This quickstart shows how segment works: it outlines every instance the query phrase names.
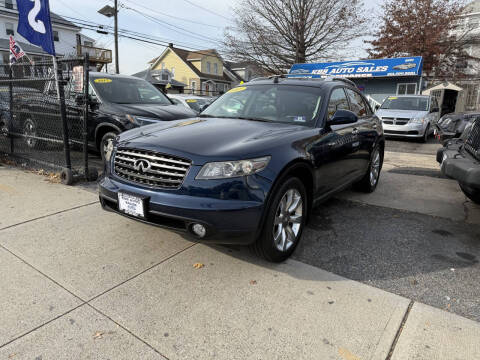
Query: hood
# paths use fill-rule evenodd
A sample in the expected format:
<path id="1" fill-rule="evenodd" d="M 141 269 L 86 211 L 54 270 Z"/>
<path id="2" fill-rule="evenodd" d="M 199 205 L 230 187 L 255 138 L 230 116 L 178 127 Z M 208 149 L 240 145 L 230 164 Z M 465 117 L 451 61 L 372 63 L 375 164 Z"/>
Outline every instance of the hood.
<path id="1" fill-rule="evenodd" d="M 189 118 L 196 116 L 195 112 L 188 108 L 175 105 L 136 104 L 109 104 L 111 109 L 120 114 L 127 114 L 137 116 L 153 118 L 165 121 L 175 120 Z"/>
<path id="2" fill-rule="evenodd" d="M 384 109 L 381 109 L 377 110 L 376 115 L 381 118 L 382 117 L 402 118 L 406 118 L 423 117 L 429 114 L 429 112 L 427 111 L 405 110 L 394 110 Z"/>
<path id="3" fill-rule="evenodd" d="M 198 118 L 151 125 L 125 132 L 120 135 L 120 146 L 149 150 L 189 158 L 197 165 L 210 161 L 239 160 L 270 155 L 269 150 L 276 146 L 288 146 L 295 137 L 302 136 L 304 131 L 312 131 L 312 128 L 298 125 L 235 119 L 215 118 Z"/>

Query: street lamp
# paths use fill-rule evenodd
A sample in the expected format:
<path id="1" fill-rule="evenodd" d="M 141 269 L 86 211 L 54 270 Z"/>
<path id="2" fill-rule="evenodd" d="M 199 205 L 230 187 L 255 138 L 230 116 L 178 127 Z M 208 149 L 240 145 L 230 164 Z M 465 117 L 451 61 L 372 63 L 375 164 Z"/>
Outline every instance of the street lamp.
<path id="1" fill-rule="evenodd" d="M 114 7 L 107 5 L 102 8 L 97 12 L 107 17 L 114 17 L 114 29 L 115 49 L 115 65 L 116 73 L 119 74 L 119 63 L 118 40 L 118 0 L 114 0 Z"/>

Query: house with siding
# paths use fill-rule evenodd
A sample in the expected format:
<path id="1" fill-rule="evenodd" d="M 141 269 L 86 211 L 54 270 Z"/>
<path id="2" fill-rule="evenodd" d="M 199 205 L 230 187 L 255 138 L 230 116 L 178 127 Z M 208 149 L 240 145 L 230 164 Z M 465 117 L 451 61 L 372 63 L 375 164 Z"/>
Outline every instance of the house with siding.
<path id="1" fill-rule="evenodd" d="M 190 51 L 175 47 L 171 43 L 160 56 L 150 61 L 152 71 L 160 71 L 167 70 L 173 79 L 179 82 L 186 84 L 185 92 L 207 95 L 217 95 L 225 92 L 232 88 L 235 81 L 233 78 L 227 75 L 223 60 L 216 50 L 211 49 L 196 51 Z"/>

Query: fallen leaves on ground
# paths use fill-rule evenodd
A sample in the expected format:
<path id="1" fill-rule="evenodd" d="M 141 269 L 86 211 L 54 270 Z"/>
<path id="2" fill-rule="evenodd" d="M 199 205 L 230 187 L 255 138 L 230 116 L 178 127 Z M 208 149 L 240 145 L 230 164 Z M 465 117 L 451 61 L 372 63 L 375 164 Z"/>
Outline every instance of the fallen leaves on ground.
<path id="1" fill-rule="evenodd" d="M 101 332 L 97 331 L 94 335 L 93 337 L 95 340 L 98 339 L 102 339 L 104 334 L 104 332 Z"/>
<path id="2" fill-rule="evenodd" d="M 196 263 L 192 266 L 196 269 L 200 269 L 204 267 L 205 265 L 202 263 Z"/>
<path id="3" fill-rule="evenodd" d="M 255 280 L 251 280 L 250 283 L 250 285 L 256 285 L 257 283 L 257 281 Z"/>
<path id="4" fill-rule="evenodd" d="M 8 358 L 9 359 L 11 359 L 15 357 L 16 355 L 17 354 L 13 353 L 9 355 Z"/>

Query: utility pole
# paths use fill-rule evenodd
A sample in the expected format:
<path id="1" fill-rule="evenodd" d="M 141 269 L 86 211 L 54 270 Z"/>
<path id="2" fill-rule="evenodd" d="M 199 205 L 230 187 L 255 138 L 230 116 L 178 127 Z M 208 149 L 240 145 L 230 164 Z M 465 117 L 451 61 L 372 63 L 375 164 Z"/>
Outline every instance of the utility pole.
<path id="1" fill-rule="evenodd" d="M 114 27 L 115 47 L 115 58 L 116 74 L 120 74 L 119 67 L 119 58 L 118 39 L 118 0 L 114 0 Z"/>

